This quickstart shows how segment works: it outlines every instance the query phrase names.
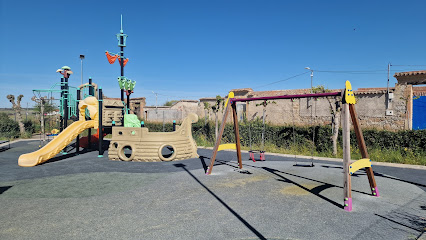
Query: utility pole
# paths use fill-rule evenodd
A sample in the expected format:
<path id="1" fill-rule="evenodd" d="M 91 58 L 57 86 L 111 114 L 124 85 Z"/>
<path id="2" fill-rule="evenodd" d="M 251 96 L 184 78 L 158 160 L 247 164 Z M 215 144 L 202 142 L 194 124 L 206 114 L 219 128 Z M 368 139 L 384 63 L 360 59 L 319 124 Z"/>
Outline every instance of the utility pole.
<path id="1" fill-rule="evenodd" d="M 158 107 L 157 102 L 157 97 L 158 93 L 156 93 L 153 91 L 152 90 L 153 95 L 154 93 L 156 97 L 156 106 L 155 104 L 156 108 L 156 115 L 158 110 L 158 109 L 157 105 Z"/>
<path id="2" fill-rule="evenodd" d="M 304 68 L 311 71 L 311 76 L 310 74 L 311 80 L 311 91 L 309 92 L 313 93 L 313 72 L 315 72 L 311 69 L 309 68 L 311 67 L 306 67 Z"/>
<path id="3" fill-rule="evenodd" d="M 25 121 L 27 121 L 28 111 L 28 103 L 27 101 L 26 113 L 26 117 Z"/>
<path id="4" fill-rule="evenodd" d="M 312 125 L 313 113 L 313 104 L 314 98 L 309 98 L 310 103 L 309 106 L 311 108 L 311 112 L 310 125 Z M 310 78 L 311 76 L 311 87 L 310 92 L 312 95 L 313 91 L 313 72 L 314 72 L 310 67 L 306 67 L 304 68 L 311 71 Z M 314 167 L 313 161 L 313 157 L 314 149 L 312 146 L 311 151 L 311 167 Z M 312 143 L 315 144 L 315 128 L 313 128 L 312 133 Z"/>
<path id="5" fill-rule="evenodd" d="M 389 109 L 389 90 L 390 74 L 390 69 L 391 63 L 388 63 L 388 69 L 387 67 L 388 71 L 387 85 L 387 89 L 386 104 L 386 109 Z"/>

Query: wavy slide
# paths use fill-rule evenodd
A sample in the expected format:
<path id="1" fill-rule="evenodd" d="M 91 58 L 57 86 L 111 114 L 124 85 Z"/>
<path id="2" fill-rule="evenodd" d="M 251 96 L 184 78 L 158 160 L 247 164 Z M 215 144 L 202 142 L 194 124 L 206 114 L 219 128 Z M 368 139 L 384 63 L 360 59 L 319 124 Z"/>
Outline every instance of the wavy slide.
<path id="1" fill-rule="evenodd" d="M 44 162 L 48 160 L 56 155 L 72 141 L 79 134 L 86 129 L 95 127 L 95 120 L 90 120 L 88 121 L 76 121 L 70 125 L 51 141 L 42 148 L 34 152 L 21 155 L 18 160 L 18 165 L 24 167 L 30 167 L 35 166 Z"/>

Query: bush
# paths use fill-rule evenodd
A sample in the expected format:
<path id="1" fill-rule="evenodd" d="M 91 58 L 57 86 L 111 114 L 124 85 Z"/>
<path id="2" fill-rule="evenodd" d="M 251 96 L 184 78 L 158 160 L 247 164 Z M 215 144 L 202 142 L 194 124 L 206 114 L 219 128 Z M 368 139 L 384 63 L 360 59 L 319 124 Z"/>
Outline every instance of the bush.
<path id="1" fill-rule="evenodd" d="M 34 123 L 30 120 L 25 121 L 23 122 L 24 124 L 25 129 L 27 133 L 32 134 L 35 132 L 35 127 Z"/>
<path id="2" fill-rule="evenodd" d="M 381 130 L 368 129 L 370 130 L 363 130 L 364 139 L 372 161 L 400 162 L 405 163 L 426 165 L 426 130 L 408 130 L 393 132 Z M 332 157 L 332 130 L 330 126 L 316 126 L 312 127 L 302 126 L 280 126 L 265 124 L 265 150 L 296 154 L 304 154 L 311 155 L 311 149 L 316 156 Z M 243 148 L 249 149 L 251 138 L 251 144 L 253 149 L 259 150 L 261 143 L 261 137 L 263 126 L 261 119 L 256 121 L 246 122 L 242 121 L 239 125 L 240 141 Z M 214 146 L 215 140 L 215 125 L 213 121 L 204 122 L 204 119 L 200 119 L 197 123 L 193 124 L 193 137 L 199 146 Z M 233 124 L 229 123 L 225 127 L 221 143 L 235 143 Z M 352 159 L 361 159 L 355 133 L 351 131 L 350 139 L 351 137 Z M 146 123 L 146 127 L 152 132 L 163 130 L 162 123 Z M 342 133 L 340 128 L 338 142 L 338 157 L 342 157 Z M 172 131 L 172 123 L 165 124 L 166 131 Z M 314 143 L 312 140 L 314 132 Z"/>
<path id="3" fill-rule="evenodd" d="M 19 126 L 17 122 L 9 118 L 9 116 L 5 113 L 0 113 L 0 137 L 6 139 L 14 138 L 19 137 L 20 133 L 19 128 Z"/>
<path id="4" fill-rule="evenodd" d="M 20 137 L 20 132 L 18 123 L 12 119 L 5 113 L 0 113 L 0 138 L 7 139 L 17 138 Z M 26 131 L 24 136 L 23 137 L 25 138 L 30 137 L 33 135 L 31 134 L 35 132 L 35 127 L 32 121 L 31 120 L 27 120 L 23 122 Z"/>

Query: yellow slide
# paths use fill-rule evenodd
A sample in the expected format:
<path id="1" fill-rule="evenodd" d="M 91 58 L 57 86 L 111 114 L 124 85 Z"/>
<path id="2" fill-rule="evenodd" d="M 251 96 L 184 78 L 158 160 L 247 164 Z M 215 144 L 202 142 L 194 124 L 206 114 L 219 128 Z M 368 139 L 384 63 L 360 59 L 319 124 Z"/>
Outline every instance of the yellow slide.
<path id="1" fill-rule="evenodd" d="M 98 123 L 94 120 L 87 121 L 77 121 L 73 123 L 64 130 L 50 142 L 42 148 L 34 152 L 21 155 L 18 161 L 18 165 L 24 167 L 30 167 L 35 166 L 44 162 L 48 160 L 56 155 L 72 141 L 79 134 L 86 129 L 96 127 L 94 126 Z"/>

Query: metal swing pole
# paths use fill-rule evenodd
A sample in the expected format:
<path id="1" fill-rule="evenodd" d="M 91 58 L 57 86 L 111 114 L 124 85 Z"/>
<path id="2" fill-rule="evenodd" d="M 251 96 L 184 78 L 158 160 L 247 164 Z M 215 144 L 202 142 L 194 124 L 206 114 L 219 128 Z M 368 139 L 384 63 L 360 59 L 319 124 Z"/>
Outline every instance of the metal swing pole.
<path id="1" fill-rule="evenodd" d="M 252 144 L 251 133 L 251 129 L 250 125 L 251 127 L 251 122 L 249 122 L 249 127 L 248 125 L 249 131 L 249 138 L 250 152 L 252 151 Z"/>
<path id="2" fill-rule="evenodd" d="M 265 136 L 265 118 L 266 106 L 264 106 L 263 111 L 263 124 L 262 135 L 261 150 L 259 152 L 260 156 L 260 160 L 263 161 L 265 160 L 264 154 L 265 152 L 264 140 Z"/>
<path id="3" fill-rule="evenodd" d="M 312 137 L 312 141 L 313 147 L 311 149 L 311 167 L 314 167 L 313 158 L 314 158 L 313 154 L 314 156 L 315 139 L 315 120 L 314 123 Z M 315 118 L 316 116 L 316 103 L 317 99 L 316 101 L 314 97 L 315 111 Z M 311 113 L 312 111 L 314 109 L 311 109 Z M 311 117 L 313 118 L 312 115 Z"/>
<path id="4" fill-rule="evenodd" d="M 293 147 L 297 146 L 296 145 L 295 130 L 294 112 L 294 99 L 291 99 L 292 105 L 292 119 L 293 125 L 292 123 L 293 127 Z M 297 165 L 297 157 L 296 152 L 294 156 L 295 165 Z"/>
<path id="5" fill-rule="evenodd" d="M 265 113 L 266 111 L 264 106 L 263 113 L 263 117 L 262 122 L 263 120 L 262 133 L 262 139 L 261 146 L 261 150 L 264 151 L 264 143 L 265 127 Z"/>
<path id="6" fill-rule="evenodd" d="M 254 153 L 252 147 L 252 141 L 251 126 L 251 122 L 249 122 L 249 146 L 250 144 L 249 158 L 250 160 L 255 161 Z"/>

